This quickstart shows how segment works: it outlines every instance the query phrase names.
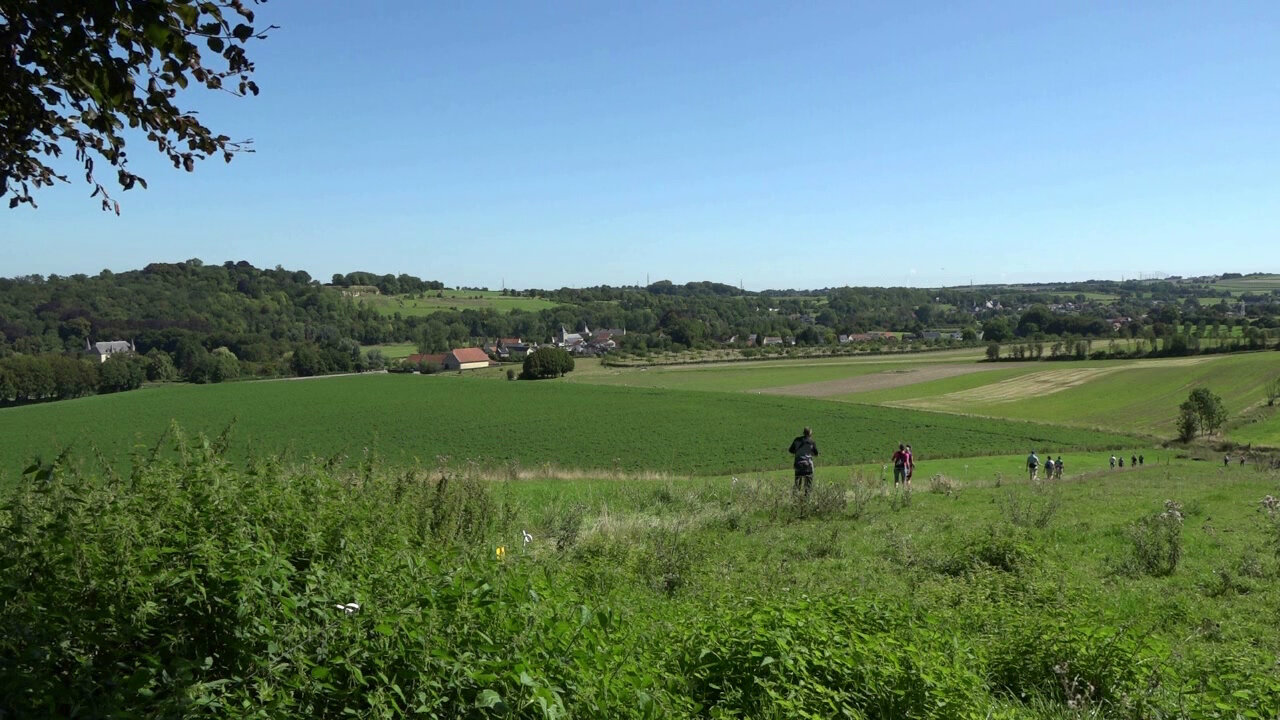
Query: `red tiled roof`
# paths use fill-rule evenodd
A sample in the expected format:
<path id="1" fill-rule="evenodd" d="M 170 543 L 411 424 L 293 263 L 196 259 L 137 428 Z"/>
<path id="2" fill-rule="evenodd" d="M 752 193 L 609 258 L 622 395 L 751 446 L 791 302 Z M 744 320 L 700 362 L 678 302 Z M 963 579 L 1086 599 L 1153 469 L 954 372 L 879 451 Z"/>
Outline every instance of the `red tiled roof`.
<path id="1" fill-rule="evenodd" d="M 517 344 L 521 344 L 521 338 L 501 338 L 499 342 L 500 342 L 504 345 Z"/>
<path id="2" fill-rule="evenodd" d="M 451 352 L 459 364 L 481 362 L 489 362 L 489 357 L 481 348 L 464 348 L 456 349 Z"/>

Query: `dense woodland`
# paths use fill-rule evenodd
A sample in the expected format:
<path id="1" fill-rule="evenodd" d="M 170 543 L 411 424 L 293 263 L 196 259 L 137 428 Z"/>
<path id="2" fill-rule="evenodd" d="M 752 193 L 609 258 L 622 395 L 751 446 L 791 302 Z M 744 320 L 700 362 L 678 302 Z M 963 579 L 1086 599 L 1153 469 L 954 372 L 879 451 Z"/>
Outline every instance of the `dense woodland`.
<path id="1" fill-rule="evenodd" d="M 384 314 L 350 296 L 349 287 L 376 288 L 381 293 L 423 296 L 446 287 L 442 282 L 409 276 L 360 272 L 334 275 L 327 286 L 301 270 L 259 269 L 244 261 L 210 265 L 193 260 L 179 263 L 153 263 L 138 271 L 45 277 L 37 275 L 0 279 L 0 403 L 13 404 L 131 389 L 146 381 L 218 382 L 248 376 L 306 375 L 379 369 L 386 361 L 365 346 L 396 342 L 414 342 L 422 352 L 439 352 L 511 335 L 545 343 L 561 326 L 624 329 L 616 353 L 637 354 L 726 345 L 747 346 L 749 335 L 778 336 L 800 346 L 836 345 L 841 334 L 880 331 L 915 334 L 934 327 L 963 332 L 964 340 L 929 343 L 1028 343 L 1013 359 L 1039 358 L 1045 346 L 1075 347 L 1080 339 L 1145 338 L 1144 352 L 1182 353 L 1198 351 L 1202 338 L 1231 338 L 1228 348 L 1264 346 L 1280 315 L 1280 296 L 1276 292 L 1229 297 L 1206 282 L 1176 281 L 1085 282 L 1056 285 L 946 288 L 845 288 L 751 292 L 715 282 L 548 290 L 503 291 L 550 300 L 557 306 L 537 311 L 478 309 L 442 310 L 423 316 Z M 138 353 L 101 364 L 86 351 L 90 342 L 130 339 Z"/>

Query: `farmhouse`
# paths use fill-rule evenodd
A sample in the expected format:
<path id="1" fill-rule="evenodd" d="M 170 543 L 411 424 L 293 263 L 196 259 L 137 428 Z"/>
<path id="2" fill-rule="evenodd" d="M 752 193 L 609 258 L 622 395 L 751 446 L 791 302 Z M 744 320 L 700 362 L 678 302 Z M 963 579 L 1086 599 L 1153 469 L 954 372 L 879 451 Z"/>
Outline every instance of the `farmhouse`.
<path id="1" fill-rule="evenodd" d="M 447 370 L 462 370 L 484 368 L 494 364 L 486 353 L 480 348 L 473 347 L 452 350 L 444 355 L 443 367 Z"/>
<path id="2" fill-rule="evenodd" d="M 406 357 L 405 362 L 407 364 L 416 366 L 424 363 L 433 364 L 440 367 L 444 367 L 445 354 L 412 354 Z"/>
<path id="3" fill-rule="evenodd" d="M 90 346 L 86 338 L 86 350 L 97 355 L 99 359 L 100 363 L 105 362 L 111 355 L 121 353 L 131 353 L 135 352 L 135 347 L 131 341 L 116 340 L 117 341 L 106 341 L 94 343 Z"/>

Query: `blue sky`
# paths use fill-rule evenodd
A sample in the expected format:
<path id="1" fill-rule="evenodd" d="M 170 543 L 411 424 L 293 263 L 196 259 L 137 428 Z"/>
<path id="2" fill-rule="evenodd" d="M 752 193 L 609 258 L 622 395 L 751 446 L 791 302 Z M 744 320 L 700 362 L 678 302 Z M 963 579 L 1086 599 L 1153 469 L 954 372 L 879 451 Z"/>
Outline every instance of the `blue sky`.
<path id="1" fill-rule="evenodd" d="M 847 285 L 926 285 L 1135 277 L 1141 275 L 1280 270 L 1280 2 L 977 3 L 529 2 L 426 3 L 274 0 L 258 8 L 259 20 L 282 27 L 252 49 L 263 94 L 253 99 L 191 93 L 187 100 L 221 133 L 255 140 L 257 153 L 201 165 L 192 175 L 171 169 L 139 140 L 130 144 L 133 168 L 149 179 L 150 189 L 118 194 L 123 216 L 101 214 L 82 182 L 41 193 L 39 210 L 1 211 L 0 275 L 96 273 L 194 257 L 306 269 L 319 279 L 350 270 L 408 273 L 457 285 L 550 287 L 714 279 L 755 289 Z"/>

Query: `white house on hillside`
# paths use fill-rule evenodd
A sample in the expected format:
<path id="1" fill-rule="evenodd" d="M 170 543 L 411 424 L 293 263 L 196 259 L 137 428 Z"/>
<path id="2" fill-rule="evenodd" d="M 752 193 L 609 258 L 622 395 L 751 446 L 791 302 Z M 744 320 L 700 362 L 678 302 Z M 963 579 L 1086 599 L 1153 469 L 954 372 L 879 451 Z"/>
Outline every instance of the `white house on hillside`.
<path id="1" fill-rule="evenodd" d="M 96 354 L 100 362 L 105 362 L 111 355 L 119 353 L 132 353 L 136 351 L 133 342 L 120 340 L 96 342 L 91 345 L 86 338 L 86 350 L 90 353 Z"/>

